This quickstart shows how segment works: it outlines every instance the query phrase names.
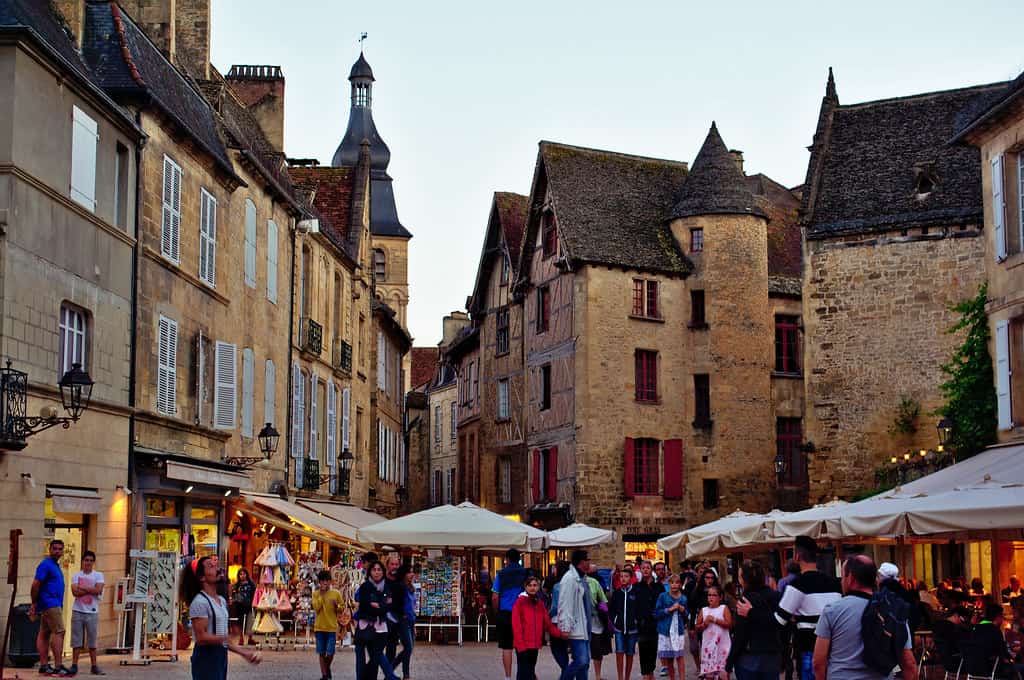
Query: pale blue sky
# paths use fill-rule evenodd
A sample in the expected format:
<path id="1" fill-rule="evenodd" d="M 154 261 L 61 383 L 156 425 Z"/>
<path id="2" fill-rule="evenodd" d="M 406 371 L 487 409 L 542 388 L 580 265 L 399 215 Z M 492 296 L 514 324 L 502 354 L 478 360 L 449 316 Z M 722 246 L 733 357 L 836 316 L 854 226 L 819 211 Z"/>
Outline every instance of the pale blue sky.
<path id="1" fill-rule="evenodd" d="M 212 61 L 225 74 L 232 63 L 280 64 L 286 77 L 286 154 L 329 161 L 346 127 L 349 104 L 348 70 L 358 55 L 358 33 L 368 31 L 365 54 L 375 72 L 374 115 L 378 129 L 390 147 L 399 217 L 411 232 L 409 325 L 418 346 L 438 342 L 443 314 L 463 307 L 473 283 L 493 191 L 529 192 L 540 139 L 691 162 L 714 118 L 728 147 L 744 150 L 747 172 L 762 172 L 791 187 L 802 182 L 828 66 L 834 67 L 841 104 L 1011 79 L 1024 69 L 1021 32 L 1024 27 L 1024 4 L 1018 0 L 979 2 L 683 2 L 443 2 L 341 2 L 317 0 L 213 0 Z"/>

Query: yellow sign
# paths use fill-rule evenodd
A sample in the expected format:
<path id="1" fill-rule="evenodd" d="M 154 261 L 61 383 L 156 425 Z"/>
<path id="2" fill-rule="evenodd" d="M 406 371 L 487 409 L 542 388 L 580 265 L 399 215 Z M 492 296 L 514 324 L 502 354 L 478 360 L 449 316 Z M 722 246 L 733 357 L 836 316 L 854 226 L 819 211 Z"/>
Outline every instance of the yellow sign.
<path id="1" fill-rule="evenodd" d="M 516 522 L 521 522 L 521 516 L 518 514 L 512 514 L 510 515 L 504 515 L 505 518 Z"/>

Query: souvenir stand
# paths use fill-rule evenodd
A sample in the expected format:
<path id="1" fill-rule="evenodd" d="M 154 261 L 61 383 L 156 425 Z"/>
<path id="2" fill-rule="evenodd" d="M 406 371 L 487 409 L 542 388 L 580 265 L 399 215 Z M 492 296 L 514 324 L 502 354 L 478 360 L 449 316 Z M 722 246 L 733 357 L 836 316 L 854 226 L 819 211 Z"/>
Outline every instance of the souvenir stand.
<path id="1" fill-rule="evenodd" d="M 458 643 L 461 647 L 463 640 L 462 573 L 462 558 L 439 550 L 429 550 L 424 554 L 414 558 L 414 564 L 420 568 L 419 578 L 416 587 L 416 627 L 426 632 L 428 642 L 433 641 L 434 630 L 455 629 Z"/>
<path id="2" fill-rule="evenodd" d="M 134 632 L 131 658 L 120 661 L 121 665 L 148 665 L 155 659 L 177 661 L 178 611 L 178 589 L 179 557 L 177 553 L 148 550 L 131 550 L 132 568 L 131 588 L 124 598 L 126 609 L 129 605 L 132 610 Z M 161 654 L 154 656 L 150 651 L 151 647 L 160 650 Z"/>
<path id="3" fill-rule="evenodd" d="M 255 615 L 252 633 L 263 636 L 261 647 L 269 643 L 268 637 L 275 641 L 270 647 L 281 648 L 280 634 L 284 631 L 280 615 L 292 612 L 292 595 L 290 590 L 291 572 L 295 562 L 284 543 L 276 542 L 269 542 L 254 561 L 255 568 L 253 575 L 258 584 L 253 600 Z"/>

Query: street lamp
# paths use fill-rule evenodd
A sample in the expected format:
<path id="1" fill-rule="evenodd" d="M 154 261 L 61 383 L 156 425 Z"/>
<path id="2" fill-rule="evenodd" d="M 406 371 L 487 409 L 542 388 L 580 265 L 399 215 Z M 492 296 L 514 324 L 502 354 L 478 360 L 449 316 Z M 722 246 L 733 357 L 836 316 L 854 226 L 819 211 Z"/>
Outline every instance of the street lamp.
<path id="1" fill-rule="evenodd" d="M 342 472 L 341 477 L 341 487 L 339 491 L 343 495 L 348 496 L 350 492 L 350 478 L 351 472 L 354 462 L 354 456 L 348 448 L 344 448 L 339 457 L 339 465 Z"/>
<path id="2" fill-rule="evenodd" d="M 77 422 L 88 407 L 94 382 L 79 363 L 73 363 L 71 368 L 58 381 L 62 405 L 69 416 L 60 418 L 52 407 L 46 407 L 39 416 L 27 416 L 27 399 L 28 373 L 11 368 L 11 359 L 7 359 L 5 368 L 0 370 L 0 449 L 18 451 L 27 447 L 26 438 L 57 425 L 67 430 L 72 422 Z"/>
<path id="3" fill-rule="evenodd" d="M 262 455 L 254 457 L 236 456 L 226 458 L 225 463 L 244 469 L 249 468 L 263 461 L 268 461 L 277 450 L 280 436 L 278 432 L 271 423 L 267 422 L 257 436 L 260 451 Z"/>
<path id="4" fill-rule="evenodd" d="M 951 442 L 954 427 L 954 423 L 953 419 L 947 416 L 944 416 L 937 425 L 938 436 L 939 444 L 944 447 L 948 446 Z"/>
<path id="5" fill-rule="evenodd" d="M 775 473 L 780 476 L 785 472 L 786 466 L 786 462 L 783 456 L 779 452 L 773 461 Z"/>

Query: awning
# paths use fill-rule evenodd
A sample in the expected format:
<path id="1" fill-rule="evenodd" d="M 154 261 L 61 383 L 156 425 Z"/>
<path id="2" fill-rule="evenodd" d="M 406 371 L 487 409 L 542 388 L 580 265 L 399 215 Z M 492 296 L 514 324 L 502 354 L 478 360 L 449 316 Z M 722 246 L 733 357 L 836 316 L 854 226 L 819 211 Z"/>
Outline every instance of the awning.
<path id="1" fill-rule="evenodd" d="M 500 549 L 514 548 L 531 552 L 542 550 L 546 541 L 545 532 L 521 523 L 513 521 L 465 501 L 458 506 L 443 505 L 359 529 L 359 538 L 368 543 L 426 547 Z"/>
<path id="2" fill-rule="evenodd" d="M 327 501 L 319 501 L 296 497 L 295 502 L 299 505 L 357 529 L 387 520 L 385 517 L 350 504 Z"/>
<path id="3" fill-rule="evenodd" d="M 251 487 L 251 480 L 248 474 L 189 463 L 171 460 L 166 460 L 166 477 L 191 483 L 228 488 L 247 489 Z"/>
<path id="4" fill-rule="evenodd" d="M 599 545 L 615 541 L 617 537 L 614 531 L 590 526 L 580 523 L 575 523 L 567 527 L 548 532 L 548 548 L 586 547 Z"/>
<path id="5" fill-rule="evenodd" d="M 289 531 L 296 531 L 313 539 L 344 546 L 358 544 L 355 528 L 297 504 L 269 495 L 250 493 L 243 493 L 241 497 L 252 514 L 262 520 Z M 286 519 L 273 515 L 273 513 L 284 515 Z"/>
<path id="6" fill-rule="evenodd" d="M 52 500 L 54 512 L 64 514 L 101 514 L 101 497 L 97 490 L 47 486 L 47 492 Z"/>

